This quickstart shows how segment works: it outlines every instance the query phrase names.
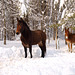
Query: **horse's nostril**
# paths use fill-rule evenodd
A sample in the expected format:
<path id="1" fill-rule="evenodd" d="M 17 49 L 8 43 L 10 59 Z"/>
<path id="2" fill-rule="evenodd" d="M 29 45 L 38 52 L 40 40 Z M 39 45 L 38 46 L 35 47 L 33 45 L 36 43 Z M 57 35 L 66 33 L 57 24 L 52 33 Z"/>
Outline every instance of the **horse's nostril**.
<path id="1" fill-rule="evenodd" d="M 17 35 L 20 33 L 16 32 Z"/>

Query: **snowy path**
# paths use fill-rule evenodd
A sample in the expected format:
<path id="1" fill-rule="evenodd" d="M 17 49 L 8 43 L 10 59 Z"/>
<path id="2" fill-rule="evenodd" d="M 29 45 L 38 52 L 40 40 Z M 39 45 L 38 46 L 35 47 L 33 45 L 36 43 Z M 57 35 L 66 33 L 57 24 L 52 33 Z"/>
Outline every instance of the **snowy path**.
<path id="1" fill-rule="evenodd" d="M 47 44 L 47 51 L 46 56 L 45 58 L 41 58 L 40 55 L 40 48 L 37 46 L 33 46 L 33 58 L 31 59 L 28 51 L 28 58 L 24 58 L 24 51 L 22 46 L 20 42 L 21 41 L 11 41 L 13 42 L 8 41 L 6 46 L 3 45 L 1 41 L 0 44 L 0 75 L 75 75 L 75 53 L 73 52 L 74 53 L 69 53 L 67 50 L 67 46 L 65 46 L 63 40 L 61 40 L 60 45 L 60 49 L 55 50 L 57 49 L 55 49 L 54 41 L 53 41 L 49 44 Z M 73 51 L 75 49 L 74 45 L 73 47 Z"/>

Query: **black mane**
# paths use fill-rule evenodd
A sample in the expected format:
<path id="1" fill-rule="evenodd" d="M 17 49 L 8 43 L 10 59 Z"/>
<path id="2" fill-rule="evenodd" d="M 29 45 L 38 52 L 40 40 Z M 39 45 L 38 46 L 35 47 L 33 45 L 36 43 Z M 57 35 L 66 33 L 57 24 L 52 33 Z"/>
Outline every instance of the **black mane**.
<path id="1" fill-rule="evenodd" d="M 25 25 L 29 31 L 30 29 L 25 21 L 23 19 L 21 20 L 24 26 Z"/>
<path id="2" fill-rule="evenodd" d="M 30 37 L 31 31 L 26 22 L 21 18 L 20 20 L 23 26 L 24 30 L 22 29 L 23 30 L 22 33 L 23 37 L 26 39 L 28 39 Z"/>

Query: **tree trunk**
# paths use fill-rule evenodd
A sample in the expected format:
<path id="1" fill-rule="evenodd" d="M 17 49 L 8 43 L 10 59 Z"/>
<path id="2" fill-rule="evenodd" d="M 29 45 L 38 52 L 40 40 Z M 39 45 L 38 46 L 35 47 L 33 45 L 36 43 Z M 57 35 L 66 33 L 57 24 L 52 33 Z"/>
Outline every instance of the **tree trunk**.
<path id="1" fill-rule="evenodd" d="M 34 24 L 34 19 L 33 22 L 33 31 L 35 29 Z"/>
<path id="2" fill-rule="evenodd" d="M 14 27 L 15 29 L 14 22 L 14 17 L 12 15 L 11 19 L 12 17 L 12 21 L 13 29 L 13 35 L 15 38 L 15 32 Z"/>
<path id="3" fill-rule="evenodd" d="M 54 26 L 53 31 L 53 40 L 55 40 L 55 32 L 56 30 Z"/>
<path id="4" fill-rule="evenodd" d="M 2 15 L 4 28 L 4 45 L 6 45 L 6 26 L 5 15 L 5 11 L 4 0 L 2 0 Z"/>
<path id="5" fill-rule="evenodd" d="M 4 12 L 4 45 L 6 45 L 6 26 L 5 15 L 5 10 Z"/>
<path id="6" fill-rule="evenodd" d="M 4 20 L 4 28 L 5 26 L 4 31 L 4 45 L 6 45 L 6 25 Z"/>
<path id="7" fill-rule="evenodd" d="M 57 48 L 57 42 L 58 36 L 57 38 L 58 34 L 57 33 L 58 31 L 56 26 L 56 50 Z"/>

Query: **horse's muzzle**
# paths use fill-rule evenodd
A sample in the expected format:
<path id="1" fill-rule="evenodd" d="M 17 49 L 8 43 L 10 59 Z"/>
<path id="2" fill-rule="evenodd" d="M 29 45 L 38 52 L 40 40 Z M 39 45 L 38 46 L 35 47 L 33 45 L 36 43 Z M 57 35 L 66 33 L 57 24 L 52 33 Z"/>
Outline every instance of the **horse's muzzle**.
<path id="1" fill-rule="evenodd" d="M 20 33 L 16 32 L 17 35 L 20 35 L 18 34 Z"/>

